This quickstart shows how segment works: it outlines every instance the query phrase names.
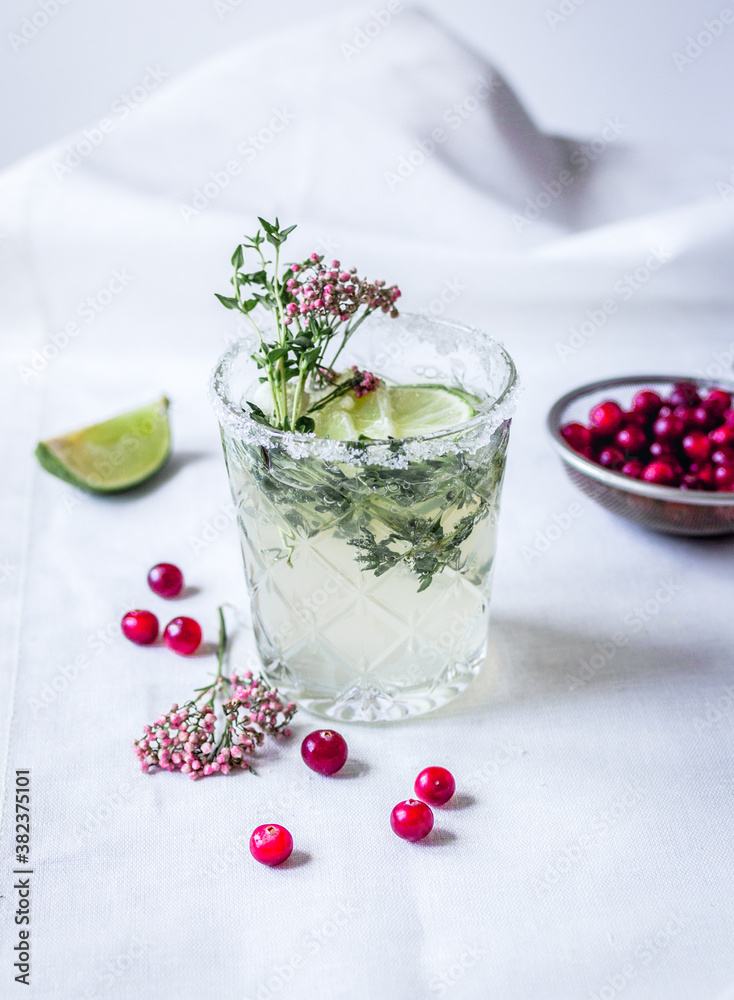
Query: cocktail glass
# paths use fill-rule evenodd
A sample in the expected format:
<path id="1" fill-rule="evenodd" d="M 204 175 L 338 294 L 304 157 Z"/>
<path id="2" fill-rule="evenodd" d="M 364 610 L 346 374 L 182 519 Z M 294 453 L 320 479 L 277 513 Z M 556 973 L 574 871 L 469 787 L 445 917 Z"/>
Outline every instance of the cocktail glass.
<path id="1" fill-rule="evenodd" d="M 476 414 L 458 426 L 417 437 L 395 440 L 341 441 L 279 431 L 254 420 L 247 405 L 259 375 L 250 356 L 255 345 L 241 340 L 224 355 L 212 377 L 212 398 L 219 422 L 241 541 L 255 638 L 265 674 L 282 693 L 315 713 L 334 720 L 375 722 L 396 720 L 435 709 L 460 693 L 479 670 L 487 649 L 490 596 L 506 450 L 518 386 L 514 364 L 502 346 L 483 333 L 456 323 L 403 314 L 397 321 L 373 315 L 349 343 L 341 362 L 383 376 L 391 384 L 444 386 L 475 401 Z"/>

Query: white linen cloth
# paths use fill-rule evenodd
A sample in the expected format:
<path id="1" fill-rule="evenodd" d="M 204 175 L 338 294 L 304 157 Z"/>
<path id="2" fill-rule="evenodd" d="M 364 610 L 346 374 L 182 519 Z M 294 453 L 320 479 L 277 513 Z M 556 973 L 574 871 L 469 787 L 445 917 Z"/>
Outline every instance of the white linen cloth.
<path id="1" fill-rule="evenodd" d="M 143 107 L 33 157 L 0 179 L 0 288 L 4 349 L 2 518 L 0 524 L 5 784 L 0 983 L 13 996 L 12 792 L 15 768 L 32 769 L 32 997 L 44 1000 L 213 995 L 220 1000 L 486 998 L 529 1000 L 718 1000 L 734 982 L 732 864 L 732 539 L 698 542 L 649 534 L 609 515 L 573 490 L 548 447 L 542 419 L 564 389 L 596 377 L 638 371 L 729 373 L 733 349 L 730 272 L 734 227 L 727 156 L 624 149 L 624 123 L 611 118 L 583 145 L 540 135 L 495 71 L 415 10 L 394 11 L 383 25 L 364 15 L 247 45 L 158 90 Z M 474 686 L 436 714 L 398 726 L 342 726 L 354 762 L 342 777 L 322 779 L 301 764 L 298 744 L 320 722 L 299 713 L 293 740 L 263 753 L 257 774 L 203 779 L 139 771 L 130 743 L 172 700 L 182 702 L 212 668 L 218 603 L 247 601 L 218 435 L 206 396 L 207 373 L 238 327 L 211 294 L 227 289 L 229 254 L 244 232 L 277 212 L 284 223 L 298 222 L 292 255 L 315 248 L 402 286 L 404 309 L 458 317 L 500 336 L 518 362 L 526 388 L 512 436 L 501 523 L 490 656 Z M 125 496 L 87 497 L 39 470 L 31 454 L 37 440 L 153 400 L 163 391 L 173 400 L 174 455 L 159 479 Z M 437 811 L 433 840 L 410 846 L 390 833 L 389 814 L 423 767 L 439 762 L 457 775 L 458 807 Z M 208 645 L 191 660 L 125 642 L 118 629 L 123 611 L 149 606 L 162 621 L 186 613 L 202 621 Z M 289 866 L 269 871 L 253 862 L 246 847 L 252 828 L 269 820 L 290 828 L 298 854 Z M 178 563 L 194 593 L 168 604 L 149 592 L 145 573 L 160 559 Z M 254 649 L 244 623 L 236 635 L 231 668 L 252 666 Z"/>

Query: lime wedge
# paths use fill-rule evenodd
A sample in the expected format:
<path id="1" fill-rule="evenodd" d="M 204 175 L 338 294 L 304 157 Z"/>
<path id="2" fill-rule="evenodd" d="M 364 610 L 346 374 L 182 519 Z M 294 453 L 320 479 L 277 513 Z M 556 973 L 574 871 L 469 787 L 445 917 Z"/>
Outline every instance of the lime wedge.
<path id="1" fill-rule="evenodd" d="M 448 429 L 466 421 L 475 415 L 478 401 L 467 393 L 437 385 L 387 386 L 383 382 L 378 389 L 358 399 L 351 391 L 315 413 L 315 434 L 337 440 L 356 440 L 362 437 L 374 440 L 416 437 Z"/>
<path id="2" fill-rule="evenodd" d="M 169 401 L 164 397 L 155 403 L 121 415 L 90 427 L 38 443 L 35 453 L 42 467 L 55 476 L 85 491 L 95 493 L 114 493 L 126 490 L 143 482 L 155 474 L 164 464 L 170 452 L 170 430 L 167 412 Z"/>

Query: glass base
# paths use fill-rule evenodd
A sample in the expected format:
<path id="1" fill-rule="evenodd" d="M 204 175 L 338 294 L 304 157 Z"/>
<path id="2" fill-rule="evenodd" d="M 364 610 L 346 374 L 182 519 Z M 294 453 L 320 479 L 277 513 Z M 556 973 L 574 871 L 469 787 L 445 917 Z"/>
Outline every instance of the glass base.
<path id="1" fill-rule="evenodd" d="M 451 663 L 433 683 L 405 688 L 382 688 L 367 676 L 363 681 L 336 695 L 305 689 L 294 683 L 291 672 L 283 662 L 273 662 L 265 667 L 264 673 L 272 685 L 277 687 L 281 696 L 297 702 L 300 707 L 318 716 L 332 721 L 362 723 L 380 723 L 400 721 L 436 710 L 463 692 L 479 671 L 487 650 L 483 648 L 472 662 Z"/>

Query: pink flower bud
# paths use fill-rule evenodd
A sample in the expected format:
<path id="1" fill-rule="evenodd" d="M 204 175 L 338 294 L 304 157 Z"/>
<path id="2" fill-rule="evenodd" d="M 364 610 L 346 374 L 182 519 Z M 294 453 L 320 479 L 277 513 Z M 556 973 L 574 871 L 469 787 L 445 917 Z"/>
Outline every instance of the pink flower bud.
<path id="1" fill-rule="evenodd" d="M 314 252 L 310 256 L 309 260 L 313 263 L 317 263 L 322 259 L 319 255 Z"/>
<path id="2" fill-rule="evenodd" d="M 297 273 L 301 270 L 301 266 L 298 264 L 293 264 L 290 269 L 293 273 Z"/>
<path id="3" fill-rule="evenodd" d="M 290 315 L 292 315 L 298 311 L 298 304 L 291 302 L 286 307 L 286 312 Z"/>
<path id="4" fill-rule="evenodd" d="M 340 266 L 340 262 L 337 260 L 333 260 L 331 264 L 332 269 L 333 268 L 337 268 L 337 270 Z"/>
<path id="5" fill-rule="evenodd" d="M 220 769 L 222 774 L 227 774 L 229 773 L 231 769 L 230 765 L 225 763 L 226 764 L 222 764 Z"/>
<path id="6" fill-rule="evenodd" d="M 342 272 L 339 276 L 339 280 L 343 282 L 345 282 L 349 281 L 350 276 L 348 272 Z"/>

